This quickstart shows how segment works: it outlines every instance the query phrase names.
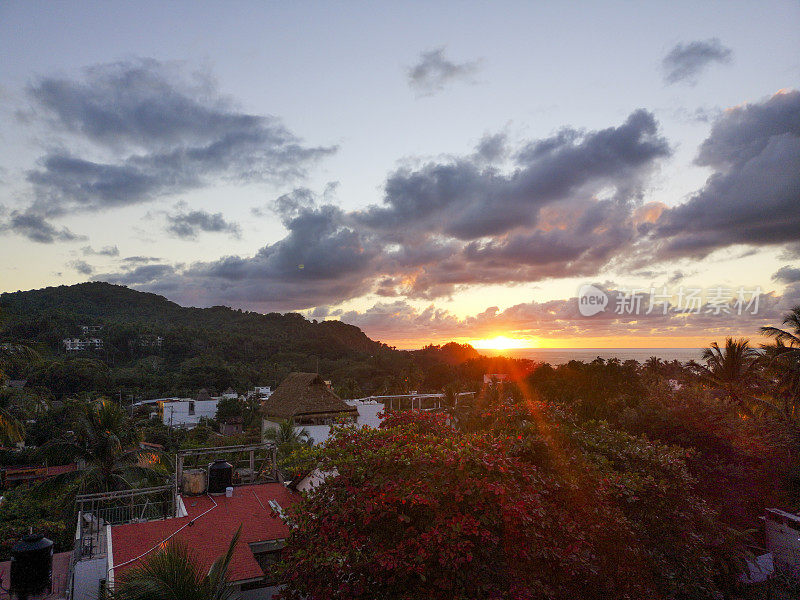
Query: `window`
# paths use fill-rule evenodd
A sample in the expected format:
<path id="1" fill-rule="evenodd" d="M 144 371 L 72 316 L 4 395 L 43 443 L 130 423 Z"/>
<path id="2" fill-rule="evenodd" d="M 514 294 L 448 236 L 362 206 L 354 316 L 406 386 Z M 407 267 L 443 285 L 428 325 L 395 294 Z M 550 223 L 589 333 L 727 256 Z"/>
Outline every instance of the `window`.
<path id="1" fill-rule="evenodd" d="M 195 402 L 190 400 L 188 410 L 188 415 L 193 416 L 191 415 L 195 415 Z"/>

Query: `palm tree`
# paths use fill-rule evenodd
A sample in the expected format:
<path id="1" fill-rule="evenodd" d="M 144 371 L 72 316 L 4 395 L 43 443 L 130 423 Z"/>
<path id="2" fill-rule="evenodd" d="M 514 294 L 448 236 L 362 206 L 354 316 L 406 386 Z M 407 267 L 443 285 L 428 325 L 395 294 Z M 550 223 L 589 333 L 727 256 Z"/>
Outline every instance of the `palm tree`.
<path id="1" fill-rule="evenodd" d="M 173 540 L 140 565 L 133 568 L 124 575 L 109 595 L 112 600 L 232 600 L 240 596 L 230 585 L 228 573 L 235 547 L 241 534 L 241 525 L 231 540 L 226 553 L 214 562 L 208 573 L 204 574 L 194 561 L 185 545 Z"/>
<path id="2" fill-rule="evenodd" d="M 24 428 L 22 424 L 12 413 L 7 406 L 0 405 L 0 441 L 7 441 L 13 443 L 21 441 L 25 438 Z"/>
<path id="3" fill-rule="evenodd" d="M 702 360 L 707 364 L 701 365 L 695 363 L 691 365 L 706 383 L 724 392 L 728 399 L 747 416 L 753 417 L 752 404 L 760 405 L 777 411 L 777 407 L 768 402 L 753 395 L 757 380 L 757 370 L 760 363 L 761 355 L 757 349 L 751 347 L 748 339 L 740 339 L 726 338 L 725 347 L 721 349 L 717 342 L 713 342 L 709 348 L 703 349 Z"/>
<path id="4" fill-rule="evenodd" d="M 157 469 L 158 465 L 142 466 L 139 459 L 152 457 L 153 450 L 143 451 L 136 447 L 137 435 L 124 410 L 118 405 L 107 400 L 102 400 L 85 408 L 77 423 L 74 436 L 53 442 L 42 449 L 46 455 L 67 456 L 85 462 L 85 467 L 72 472 L 62 474 L 42 484 L 48 488 L 66 486 L 71 487 L 77 493 L 90 493 L 133 488 L 145 483 L 155 483 L 164 477 Z"/>
<path id="5" fill-rule="evenodd" d="M 761 332 L 765 335 L 773 338 L 791 348 L 800 348 L 800 304 L 791 309 L 791 311 L 784 316 L 783 325 L 788 327 L 792 330 L 769 326 L 761 328 Z"/>
<path id="6" fill-rule="evenodd" d="M 652 356 L 647 359 L 643 365 L 644 370 L 654 375 L 658 375 L 662 371 L 663 367 L 663 360 L 656 356 Z"/>
<path id="7" fill-rule="evenodd" d="M 0 348 L 0 385 L 7 379 L 7 369 L 38 361 L 40 357 L 38 353 L 27 346 L 17 344 L 1 343 Z M 18 442 L 24 440 L 25 432 L 23 424 L 13 415 L 8 406 L 0 405 L 0 441 Z M 4 404 L 5 398 L 0 400 Z"/>
<path id="8" fill-rule="evenodd" d="M 267 429 L 264 435 L 266 440 L 272 441 L 276 444 L 279 457 L 285 458 L 298 448 L 311 445 L 313 442 L 308 431 L 304 428 L 295 426 L 293 419 L 280 421 L 277 428 L 273 428 Z"/>
<path id="9" fill-rule="evenodd" d="M 784 329 L 770 326 L 761 328 L 762 334 L 775 339 L 775 344 L 762 346 L 769 361 L 768 367 L 776 373 L 777 395 L 785 398 L 784 411 L 785 415 L 791 419 L 796 418 L 800 410 L 800 304 L 785 315 L 782 325 L 789 326 Z"/>

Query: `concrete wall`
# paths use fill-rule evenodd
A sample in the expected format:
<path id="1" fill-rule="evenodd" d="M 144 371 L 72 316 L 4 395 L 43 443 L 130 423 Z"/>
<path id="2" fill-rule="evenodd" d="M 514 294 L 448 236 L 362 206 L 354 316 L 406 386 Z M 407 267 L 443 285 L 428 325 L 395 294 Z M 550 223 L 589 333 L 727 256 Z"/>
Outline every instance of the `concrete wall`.
<path id="1" fill-rule="evenodd" d="M 218 400 L 190 401 L 163 402 L 163 423 L 175 427 L 183 427 L 192 428 L 199 424 L 201 418 L 213 419 L 216 415 Z M 192 401 L 194 404 L 194 414 L 189 414 Z"/>

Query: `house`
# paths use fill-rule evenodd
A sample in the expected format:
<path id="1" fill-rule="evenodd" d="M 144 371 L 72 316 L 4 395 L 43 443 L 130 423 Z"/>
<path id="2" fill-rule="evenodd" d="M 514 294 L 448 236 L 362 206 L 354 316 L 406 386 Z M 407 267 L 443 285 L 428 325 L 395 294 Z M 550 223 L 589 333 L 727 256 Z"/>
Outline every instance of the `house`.
<path id="1" fill-rule="evenodd" d="M 252 390 L 247 393 L 247 397 L 250 398 L 255 397 L 265 399 L 271 395 L 272 391 L 271 386 L 257 386 Z"/>
<path id="2" fill-rule="evenodd" d="M 5 384 L 7 388 L 16 389 L 23 389 L 27 383 L 27 380 L 8 380 Z"/>
<path id="3" fill-rule="evenodd" d="M 225 554 L 237 530 L 241 529 L 228 573 L 233 592 L 243 600 L 270 600 L 279 589 L 273 569 L 290 531 L 283 519 L 284 510 L 299 500 L 300 496 L 278 481 L 277 450 L 274 444 L 256 444 L 184 449 L 176 451 L 174 480 L 161 486 L 76 495 L 77 518 L 70 576 L 70 600 L 97 600 L 99 594 L 120 582 L 135 568 L 157 553 L 169 541 L 174 541 L 188 548 L 190 556 L 201 572 L 207 572 L 215 560 Z M 215 472 L 213 488 L 211 465 L 220 465 Z"/>
<path id="4" fill-rule="evenodd" d="M 206 389 L 201 389 L 196 399 L 172 399 L 168 398 L 158 403 L 163 423 L 171 427 L 178 427 L 190 429 L 198 425 L 202 418 L 211 419 L 215 418 L 217 411 L 217 406 L 220 398 L 212 398 Z"/>
<path id="5" fill-rule="evenodd" d="M 220 422 L 220 434 L 225 436 L 240 435 L 243 431 L 243 421 L 242 417 L 232 417 Z"/>
<path id="6" fill-rule="evenodd" d="M 356 421 L 358 414 L 357 408 L 346 403 L 336 395 L 317 373 L 297 373 L 289 374 L 280 385 L 261 405 L 264 432 L 268 428 L 276 428 L 281 421 L 292 419 L 297 426 L 312 425 L 330 425 L 341 419 Z"/>
<path id="7" fill-rule="evenodd" d="M 223 393 L 221 397 L 223 399 L 236 399 L 239 397 L 237 392 L 231 388 L 229 386 Z"/>
<path id="8" fill-rule="evenodd" d="M 62 340 L 65 350 L 69 352 L 89 350 L 101 350 L 103 347 L 103 340 L 95 337 L 88 338 L 66 338 Z"/>
<path id="9" fill-rule="evenodd" d="M 20 484 L 38 482 L 70 472 L 75 471 L 78 466 L 74 463 L 51 466 L 32 465 L 14 466 L 8 466 L 0 469 L 0 488 L 10 488 Z"/>
<path id="10" fill-rule="evenodd" d="M 382 414 L 385 410 L 384 403 L 368 399 L 362 399 L 360 400 L 345 400 L 344 402 L 348 405 L 355 408 L 357 412 L 356 423 L 360 427 L 364 426 L 377 428 L 382 420 Z M 330 435 L 331 425 L 306 425 L 301 428 L 306 430 L 315 445 L 321 444 L 327 440 Z"/>
<path id="11" fill-rule="evenodd" d="M 181 496 L 187 515 L 180 517 L 112 526 L 110 530 L 108 583 L 112 585 L 150 554 L 159 549 L 168 537 L 187 546 L 202 572 L 208 572 L 214 561 L 225 553 L 237 529 L 241 526 L 241 536 L 235 548 L 229 571 L 231 584 L 244 600 L 270 599 L 279 590 L 272 567 L 279 559 L 281 551 L 289 534 L 289 528 L 280 517 L 281 511 L 299 500 L 299 496 L 279 482 L 236 487 L 232 496 Z"/>

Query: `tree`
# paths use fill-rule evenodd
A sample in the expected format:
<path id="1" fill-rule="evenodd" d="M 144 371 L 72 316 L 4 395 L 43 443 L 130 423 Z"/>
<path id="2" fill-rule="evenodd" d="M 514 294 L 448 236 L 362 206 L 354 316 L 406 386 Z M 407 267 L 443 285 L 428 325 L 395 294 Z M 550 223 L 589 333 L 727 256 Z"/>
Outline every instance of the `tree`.
<path id="1" fill-rule="evenodd" d="M 294 451 L 305 446 L 309 446 L 312 442 L 309 432 L 304 428 L 295 426 L 293 419 L 281 421 L 276 428 L 271 428 L 267 429 L 264 435 L 265 439 L 275 443 L 278 451 L 278 458 L 285 459 L 291 455 Z"/>
<path id="2" fill-rule="evenodd" d="M 784 400 L 784 413 L 790 420 L 797 420 L 800 415 L 800 304 L 785 315 L 783 321 L 784 329 L 770 326 L 761 328 L 761 332 L 765 335 L 775 339 L 775 344 L 762 346 L 769 361 L 768 369 L 776 374 L 776 395 Z"/>
<path id="3" fill-rule="evenodd" d="M 726 338 L 725 346 L 721 349 L 717 342 L 713 342 L 709 348 L 704 349 L 702 356 L 705 365 L 693 364 L 702 379 L 709 385 L 722 391 L 732 403 L 748 417 L 754 417 L 752 406 L 757 405 L 771 409 L 777 412 L 777 408 L 769 402 L 754 395 L 758 367 L 761 356 L 758 350 L 750 346 L 749 339 L 740 339 Z"/>
<path id="4" fill-rule="evenodd" d="M 90 493 L 133 488 L 145 483 L 152 483 L 163 479 L 163 474 L 158 471 L 159 464 L 144 466 L 140 464 L 140 457 L 152 457 L 153 450 L 142 451 L 135 445 L 138 440 L 138 435 L 123 409 L 118 405 L 107 400 L 102 400 L 85 407 L 77 421 L 74 435 L 48 444 L 44 449 L 45 455 L 64 457 L 85 462 L 84 468 L 60 475 L 42 484 L 42 488 L 62 487 L 77 493 Z"/>
<path id="5" fill-rule="evenodd" d="M 643 369 L 647 372 L 656 375 L 660 374 L 662 372 L 664 365 L 662 359 L 658 357 L 654 356 L 650 356 L 643 365 Z"/>
<path id="6" fill-rule="evenodd" d="M 185 545 L 173 540 L 149 558 L 144 559 L 143 564 L 134 567 L 128 572 L 123 574 L 110 595 L 110 600 L 232 600 L 239 596 L 230 585 L 228 573 L 235 548 L 241 533 L 241 526 L 230 542 L 227 552 L 214 562 L 208 573 L 204 574 L 193 559 L 190 551 Z"/>
<path id="7" fill-rule="evenodd" d="M 2 386 L 8 376 L 8 372 L 13 369 L 17 369 L 40 361 L 40 356 L 34 350 L 24 345 L 3 343 L 0 347 L 0 386 Z M 10 409 L 10 395 L 4 395 L 0 400 L 0 441 L 6 440 L 12 442 L 16 442 L 24 440 L 25 431 L 24 426 L 14 415 Z"/>
<path id="8" fill-rule="evenodd" d="M 589 599 L 658 597 L 711 598 L 716 591 L 711 554 L 705 550 L 710 520 L 703 503 L 691 495 L 691 481 L 680 449 L 670 449 L 597 425 L 587 430 L 558 423 L 547 406 L 528 402 L 510 408 L 504 405 L 484 414 L 483 430 L 464 434 L 450 427 L 443 415 L 415 412 L 392 412 L 378 430 L 350 427 L 339 428 L 312 460 L 321 471 L 333 474 L 287 511 L 293 528 L 279 569 L 286 599 L 399 598 Z"/>

